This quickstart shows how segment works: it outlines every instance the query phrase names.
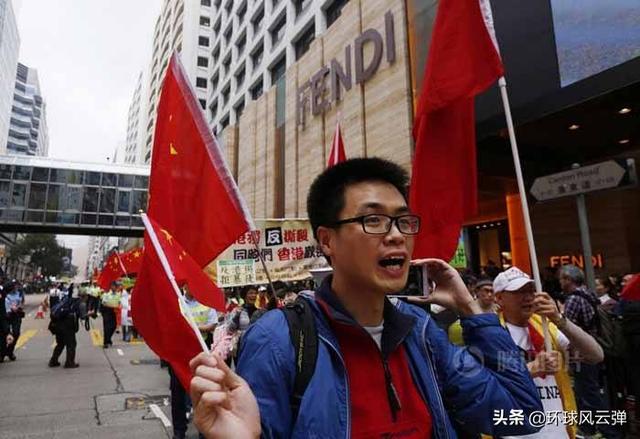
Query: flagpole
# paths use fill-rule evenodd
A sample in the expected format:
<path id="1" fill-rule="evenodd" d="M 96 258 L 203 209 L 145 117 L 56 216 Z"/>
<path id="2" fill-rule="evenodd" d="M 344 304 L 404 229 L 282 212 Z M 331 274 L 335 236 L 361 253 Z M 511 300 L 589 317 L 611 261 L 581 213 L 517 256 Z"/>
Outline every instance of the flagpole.
<path id="1" fill-rule="evenodd" d="M 118 252 L 116 251 L 115 253 L 121 268 L 123 272 L 124 276 L 127 276 L 127 272 L 121 259 Z"/>
<path id="2" fill-rule="evenodd" d="M 166 275 L 170 281 L 174 291 L 178 298 L 182 309 L 186 315 L 186 319 L 194 332 L 204 352 L 208 354 L 210 353 L 209 349 L 201 333 L 196 324 L 190 309 L 187 305 L 181 292 L 177 284 L 169 263 L 159 241 L 154 229 L 145 213 L 141 213 L 141 217 L 144 225 L 162 265 Z"/>
<path id="3" fill-rule="evenodd" d="M 532 272 L 534 279 L 536 291 L 542 291 L 542 286 L 541 279 L 530 216 L 529 209 L 520 160 L 515 132 L 507 89 L 506 79 L 502 76 L 498 81 L 501 94 L 511 147 L 516 175 L 528 244 L 531 262 Z M 543 316 L 542 322 L 545 344 L 545 349 L 548 353 L 552 350 L 551 341 L 549 330 L 548 319 Z"/>
<path id="4" fill-rule="evenodd" d="M 277 299 L 275 289 L 273 285 L 269 271 L 267 268 L 266 263 L 262 254 L 259 246 L 258 239 L 253 239 L 254 240 L 254 244 L 263 268 L 265 272 L 271 291 L 273 297 Z M 252 238 L 255 238 L 255 236 L 252 236 Z"/>

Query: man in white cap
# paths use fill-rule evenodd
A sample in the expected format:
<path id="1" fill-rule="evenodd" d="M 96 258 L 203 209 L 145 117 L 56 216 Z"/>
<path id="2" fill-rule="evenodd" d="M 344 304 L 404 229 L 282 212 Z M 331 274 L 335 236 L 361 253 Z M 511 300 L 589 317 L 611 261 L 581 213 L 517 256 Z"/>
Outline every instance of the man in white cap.
<path id="1" fill-rule="evenodd" d="M 594 364 L 603 361 L 603 351 L 594 338 L 562 315 L 553 299 L 545 292 L 536 292 L 534 282 L 526 273 L 516 267 L 512 267 L 498 275 L 494 280 L 493 287 L 500 310 L 500 318 L 514 341 L 520 348 L 525 356 L 527 365 L 536 385 L 546 413 L 561 413 L 576 410 L 576 404 L 568 373 L 569 348 L 576 355 L 580 356 L 582 361 Z M 520 437 L 533 438 L 575 438 L 576 425 L 566 425 L 561 415 L 557 421 L 549 422 L 540 432 Z M 541 317 L 548 317 L 552 346 L 552 352 L 546 352 Z"/>

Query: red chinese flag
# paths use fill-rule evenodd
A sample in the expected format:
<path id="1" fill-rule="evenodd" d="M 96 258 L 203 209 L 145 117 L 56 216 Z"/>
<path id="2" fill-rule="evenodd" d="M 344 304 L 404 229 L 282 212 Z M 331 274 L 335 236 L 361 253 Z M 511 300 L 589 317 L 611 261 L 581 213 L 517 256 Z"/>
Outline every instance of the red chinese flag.
<path id="1" fill-rule="evenodd" d="M 625 286 L 622 291 L 620 295 L 621 298 L 628 301 L 640 301 L 640 274 L 635 274 L 629 281 Z"/>
<path id="2" fill-rule="evenodd" d="M 174 55 L 167 70 L 159 103 L 151 168 L 148 214 L 179 241 L 200 266 L 204 267 L 241 235 L 250 229 L 250 217 L 236 185 L 227 167 L 221 151 L 209 129 L 198 101 L 178 58 Z"/>
<path id="3" fill-rule="evenodd" d="M 421 216 L 421 230 L 415 242 L 413 258 L 434 257 L 450 261 L 456 249 L 463 221 L 477 212 L 477 184 L 474 97 L 488 87 L 503 74 L 502 63 L 489 31 L 490 21 L 490 10 L 484 0 L 440 0 L 414 124 L 415 149 L 410 190 L 410 206 L 415 213 Z M 482 11 L 488 16 L 486 23 Z"/>
<path id="4" fill-rule="evenodd" d="M 136 248 L 127 252 L 126 252 L 119 255 L 123 265 L 127 274 L 138 273 L 140 270 L 142 262 L 142 256 L 143 252 L 141 248 Z"/>
<path id="5" fill-rule="evenodd" d="M 122 267 L 118 259 L 118 256 L 114 251 L 109 257 L 100 274 L 97 281 L 97 285 L 103 290 L 109 290 L 112 282 L 127 274 L 123 272 Z"/>
<path id="6" fill-rule="evenodd" d="M 159 356 L 169 362 L 185 389 L 189 388 L 191 376 L 188 364 L 190 360 L 202 350 L 197 338 L 182 312 L 179 304 L 179 300 L 147 231 L 145 238 L 143 261 L 136 283 L 136 287 L 132 296 L 132 316 L 134 324 L 143 337 L 148 346 Z M 224 311 L 224 295 L 171 234 L 149 218 L 149 222 L 153 228 L 159 244 L 166 258 L 177 284 L 181 286 L 187 284 L 192 295 L 202 304 Z"/>
<path id="7" fill-rule="evenodd" d="M 328 161 L 327 168 L 337 164 L 346 160 L 346 155 L 343 140 L 341 134 L 340 125 L 338 121 L 336 124 L 336 128 Z"/>

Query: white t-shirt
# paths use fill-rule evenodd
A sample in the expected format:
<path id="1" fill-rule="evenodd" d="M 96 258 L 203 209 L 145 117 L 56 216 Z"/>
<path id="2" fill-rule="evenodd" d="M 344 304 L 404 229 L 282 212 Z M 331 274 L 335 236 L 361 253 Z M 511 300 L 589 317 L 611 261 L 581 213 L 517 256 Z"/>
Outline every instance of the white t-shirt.
<path id="1" fill-rule="evenodd" d="M 534 377 L 533 380 L 537 388 L 545 412 L 563 412 L 563 407 L 559 389 L 554 375 L 546 375 L 545 378 L 539 377 Z M 562 422 L 562 418 L 560 415 L 560 420 L 545 426 L 539 432 L 529 435 L 509 437 L 505 436 L 504 439 L 515 439 L 519 438 L 536 439 L 548 439 L 546 438 L 561 439 L 568 438 L 566 427 Z M 527 327 L 522 327 L 506 323 L 506 326 L 515 344 L 527 351 L 533 349 L 533 347 Z M 558 331 L 557 341 L 559 346 L 562 351 L 566 351 L 570 343 L 566 336 L 562 332 Z"/>
<path id="2" fill-rule="evenodd" d="M 126 326 L 131 326 L 133 325 L 132 321 L 130 317 L 130 296 L 127 290 L 123 290 L 121 294 L 120 302 L 121 306 L 121 325 Z"/>
<path id="3" fill-rule="evenodd" d="M 383 330 L 384 324 L 384 320 L 380 325 L 376 326 L 369 326 L 371 327 L 365 326 L 364 329 L 366 330 L 376 343 L 379 349 L 381 350 L 381 341 Z"/>

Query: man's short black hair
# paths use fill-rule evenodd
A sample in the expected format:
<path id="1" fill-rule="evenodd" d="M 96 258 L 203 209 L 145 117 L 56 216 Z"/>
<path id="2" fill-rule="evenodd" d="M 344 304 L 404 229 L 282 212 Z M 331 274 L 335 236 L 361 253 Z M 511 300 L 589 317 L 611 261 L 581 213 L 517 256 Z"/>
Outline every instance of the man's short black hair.
<path id="1" fill-rule="evenodd" d="M 256 290 L 256 292 L 258 291 L 258 287 L 254 285 L 247 285 L 243 287 L 240 292 L 240 297 L 244 300 L 245 300 L 247 295 L 250 290 Z"/>
<path id="2" fill-rule="evenodd" d="M 362 182 L 377 181 L 388 183 L 392 185 L 407 199 L 407 186 L 409 179 L 407 172 L 397 164 L 380 158 L 356 158 L 342 162 L 327 169 L 316 178 L 310 188 L 307 200 L 307 211 L 314 235 L 317 241 L 317 230 L 319 226 L 325 226 L 336 222 L 341 211 L 344 207 L 345 201 L 344 194 L 348 186 Z"/>

